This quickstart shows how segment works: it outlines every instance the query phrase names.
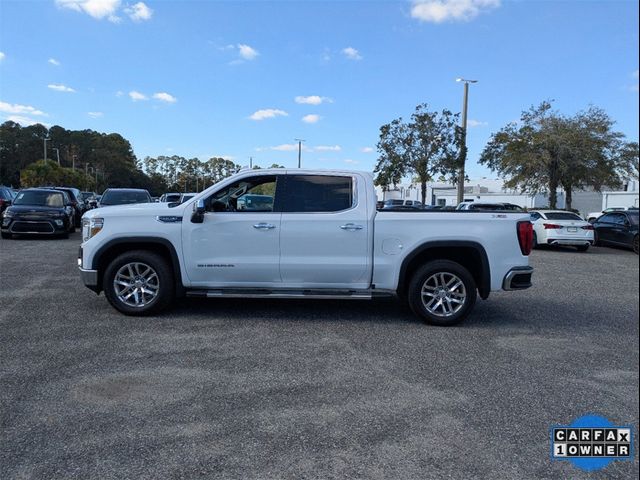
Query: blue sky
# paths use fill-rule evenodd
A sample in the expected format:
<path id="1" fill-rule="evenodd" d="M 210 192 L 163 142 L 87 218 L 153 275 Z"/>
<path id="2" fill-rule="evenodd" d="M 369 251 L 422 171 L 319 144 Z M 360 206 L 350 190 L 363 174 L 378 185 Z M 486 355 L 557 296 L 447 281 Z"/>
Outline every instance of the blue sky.
<path id="1" fill-rule="evenodd" d="M 415 2 L 314 1 L 252 2 L 74 0 L 2 1 L 0 7 L 0 120 L 14 119 L 24 124 L 35 121 L 68 128 L 120 133 L 131 141 L 137 157 L 179 154 L 186 157 L 226 156 L 243 165 L 251 155 L 263 167 L 275 162 L 291 167 L 297 164 L 296 138 L 305 139 L 304 167 L 373 169 L 377 156 L 375 149 L 379 126 L 399 116 L 409 116 L 418 103 L 426 102 L 436 109 L 461 110 L 462 85 L 454 81 L 459 76 L 480 80 L 470 89 L 468 174 L 473 177 L 492 175 L 475 162 L 492 132 L 517 119 L 524 108 L 550 98 L 561 112 L 572 113 L 593 103 L 604 108 L 618 123 L 616 127 L 633 140 L 638 140 L 638 1 L 552 1 L 446 0 Z"/>

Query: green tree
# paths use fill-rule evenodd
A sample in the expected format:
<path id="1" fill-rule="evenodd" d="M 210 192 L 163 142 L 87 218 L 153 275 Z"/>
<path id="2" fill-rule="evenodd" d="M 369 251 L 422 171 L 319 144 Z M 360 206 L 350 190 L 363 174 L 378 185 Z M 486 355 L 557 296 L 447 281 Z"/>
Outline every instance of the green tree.
<path id="1" fill-rule="evenodd" d="M 454 179 L 457 168 L 456 153 L 458 143 L 457 124 L 458 115 L 446 110 L 440 112 L 430 111 L 426 103 L 417 106 L 409 122 L 403 122 L 402 117 L 380 127 L 380 137 L 377 146 L 380 155 L 374 171 L 376 175 L 376 184 L 386 189 L 391 185 L 397 185 L 404 177 L 411 176 L 421 187 L 421 198 L 424 205 L 426 198 L 426 184 L 436 175 L 444 175 Z"/>
<path id="2" fill-rule="evenodd" d="M 510 123 L 493 135 L 481 155 L 480 161 L 506 179 L 505 186 L 530 193 L 548 192 L 550 208 L 557 208 L 557 191 L 560 187 L 565 191 L 566 208 L 571 208 L 573 190 L 589 187 L 599 190 L 604 186 L 615 187 L 619 185 L 623 176 L 630 174 L 637 163 L 638 155 L 637 143 L 627 143 L 623 134 L 613 130 L 614 123 L 602 109 L 591 107 L 571 117 L 563 115 L 553 110 L 550 102 L 546 101 L 523 112 L 520 123 Z"/>
<path id="3" fill-rule="evenodd" d="M 50 160 L 40 160 L 31 164 L 20 172 L 20 182 L 23 187 L 48 186 L 71 185 L 84 187 L 86 185 L 90 188 L 94 187 L 92 176 L 86 176 L 83 172 L 59 166 L 56 161 Z"/>

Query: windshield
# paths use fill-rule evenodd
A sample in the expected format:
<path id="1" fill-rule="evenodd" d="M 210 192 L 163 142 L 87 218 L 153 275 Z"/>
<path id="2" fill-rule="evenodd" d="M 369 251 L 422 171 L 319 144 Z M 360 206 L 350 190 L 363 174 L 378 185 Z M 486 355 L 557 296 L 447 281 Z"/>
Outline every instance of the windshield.
<path id="1" fill-rule="evenodd" d="M 576 214 L 569 212 L 551 212 L 545 214 L 546 218 L 550 220 L 584 220 Z"/>
<path id="2" fill-rule="evenodd" d="M 14 205 L 27 205 L 36 206 L 57 207 L 59 208 L 64 206 L 64 199 L 63 194 L 59 192 L 37 191 L 25 191 L 23 192 L 19 192 L 14 201 Z"/>
<path id="3" fill-rule="evenodd" d="M 112 205 L 134 204 L 139 203 L 146 203 L 150 202 L 150 198 L 147 192 L 141 191 L 125 190 L 127 191 L 107 191 L 103 196 L 101 200 L 101 206 Z"/>
<path id="4" fill-rule="evenodd" d="M 94 195 L 92 192 L 82 192 L 81 194 L 81 198 L 82 200 L 86 200 L 95 196 Z"/>

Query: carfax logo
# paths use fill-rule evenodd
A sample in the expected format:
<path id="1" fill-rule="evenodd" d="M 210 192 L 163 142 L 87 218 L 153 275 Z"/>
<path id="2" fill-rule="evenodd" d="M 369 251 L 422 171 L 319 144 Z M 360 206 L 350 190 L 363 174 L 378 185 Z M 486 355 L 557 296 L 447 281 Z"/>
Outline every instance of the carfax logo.
<path id="1" fill-rule="evenodd" d="M 631 460 L 633 453 L 633 431 L 631 426 L 615 426 L 605 418 L 597 415 L 587 415 L 577 419 L 567 426 L 555 426 L 551 428 L 551 457 L 555 460 L 569 460 L 576 466 L 587 471 L 600 469 L 605 467 L 614 460 Z"/>

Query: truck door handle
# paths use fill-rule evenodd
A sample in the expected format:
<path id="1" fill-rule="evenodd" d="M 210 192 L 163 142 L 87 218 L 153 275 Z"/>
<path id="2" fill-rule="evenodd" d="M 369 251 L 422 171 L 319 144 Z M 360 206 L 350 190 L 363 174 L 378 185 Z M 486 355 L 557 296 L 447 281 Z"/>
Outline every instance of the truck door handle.
<path id="1" fill-rule="evenodd" d="M 268 230 L 276 228 L 275 225 L 266 223 L 257 223 L 259 224 L 254 224 L 253 226 L 255 229 Z"/>
<path id="2" fill-rule="evenodd" d="M 341 229 L 346 230 L 353 231 L 360 230 L 364 229 L 362 225 L 358 225 L 351 223 L 347 223 L 349 224 L 341 225 L 340 227 Z"/>

